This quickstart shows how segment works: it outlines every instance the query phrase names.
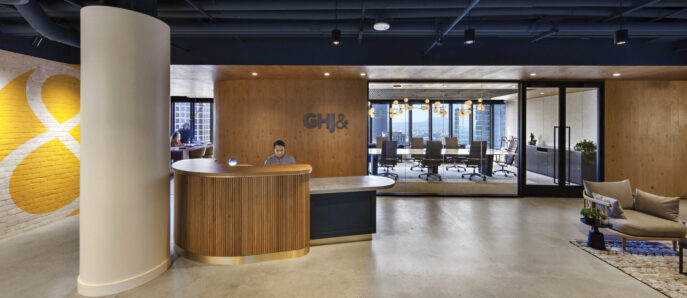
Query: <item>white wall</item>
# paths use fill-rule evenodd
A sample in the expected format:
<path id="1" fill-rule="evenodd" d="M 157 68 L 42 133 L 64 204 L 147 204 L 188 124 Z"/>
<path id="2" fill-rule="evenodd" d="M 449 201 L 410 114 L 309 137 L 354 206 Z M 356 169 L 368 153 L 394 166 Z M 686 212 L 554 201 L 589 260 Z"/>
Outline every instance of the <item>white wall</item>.
<path id="1" fill-rule="evenodd" d="M 567 125 L 571 127 L 571 149 L 578 142 L 584 139 L 591 140 L 597 145 L 597 90 L 583 91 L 585 92 L 568 93 L 566 97 L 566 117 Z M 558 125 L 558 95 L 527 100 L 526 134 L 528 142 L 530 133 L 534 133 L 535 138 L 538 146 L 548 146 L 553 147 L 554 126 Z"/>
<path id="2" fill-rule="evenodd" d="M 169 26 L 158 19 L 133 11 L 107 6 L 89 6 L 81 9 L 81 68 L 82 74 L 81 95 L 82 118 L 81 173 L 81 199 L 78 293 L 85 296 L 99 296 L 115 294 L 138 286 L 162 274 L 171 263 L 170 252 L 170 216 L 169 153 L 170 31 Z"/>
<path id="3" fill-rule="evenodd" d="M 518 108 L 519 102 L 516 100 L 507 100 L 505 106 L 505 133 L 508 138 L 514 137 L 518 137 Z"/>

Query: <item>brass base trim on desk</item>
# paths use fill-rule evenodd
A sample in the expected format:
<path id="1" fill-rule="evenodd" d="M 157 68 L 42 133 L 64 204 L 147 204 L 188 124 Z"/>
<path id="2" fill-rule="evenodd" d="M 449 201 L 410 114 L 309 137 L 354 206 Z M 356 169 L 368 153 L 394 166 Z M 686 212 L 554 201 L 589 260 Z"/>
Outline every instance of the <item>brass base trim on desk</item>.
<path id="1" fill-rule="evenodd" d="M 351 242 L 365 241 L 372 240 L 372 234 L 361 234 L 359 235 L 344 236 L 316 239 L 310 240 L 310 246 L 324 245 L 331 244 Z"/>
<path id="2" fill-rule="evenodd" d="M 175 249 L 178 254 L 188 259 L 203 263 L 217 265 L 231 265 L 255 263 L 277 260 L 301 257 L 309 253 L 309 247 L 301 249 L 288 251 L 246 256 L 225 257 L 200 255 L 192 252 L 187 251 L 175 244 Z"/>

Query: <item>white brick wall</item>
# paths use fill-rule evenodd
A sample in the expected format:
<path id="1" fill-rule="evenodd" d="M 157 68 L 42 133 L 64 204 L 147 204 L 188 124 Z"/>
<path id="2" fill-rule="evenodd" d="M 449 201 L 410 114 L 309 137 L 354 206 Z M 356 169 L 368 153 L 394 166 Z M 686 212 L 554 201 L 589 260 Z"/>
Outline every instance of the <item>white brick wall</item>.
<path id="1" fill-rule="evenodd" d="M 41 90 L 35 86 L 52 75 L 61 74 L 79 78 L 79 69 L 60 63 L 0 50 L 0 88 L 4 87 L 15 78 L 31 70 L 35 70 L 30 77 L 25 99 L 19 96 L 0 98 L 0 103 L 10 104 L 28 100 L 31 107 L 48 131 L 39 135 L 30 130 L 30 125 L 20 120 L 9 123 L 0 115 L 1 125 L 12 129 L 14 133 L 9 135 L 5 132 L 0 141 L 0 152 L 4 152 L 0 157 L 0 239 L 19 234 L 53 222 L 61 220 L 78 209 L 80 200 L 77 198 L 66 205 L 42 199 L 41 195 L 51 191 L 60 191 L 60 189 L 41 190 L 47 182 L 60 184 L 60 180 L 46 177 L 35 177 L 21 183 L 29 183 L 26 187 L 39 191 L 36 200 L 30 200 L 30 207 L 49 210 L 53 207 L 62 206 L 54 211 L 46 213 L 29 213 L 18 207 L 10 195 L 9 186 L 13 171 L 20 162 L 38 147 L 60 136 L 60 139 L 72 154 L 79 159 L 79 143 L 69 135 L 68 131 L 79 123 L 78 116 L 61 124 L 54 120 L 53 116 L 46 110 L 36 110 L 35 106 L 45 106 L 40 97 Z M 45 166 L 58 161 L 62 156 L 56 154 L 52 158 L 33 164 L 39 167 Z M 22 144 L 19 139 L 32 139 Z M 12 153 L 3 158 L 8 151 Z M 54 121 L 45 121 L 52 118 Z"/>

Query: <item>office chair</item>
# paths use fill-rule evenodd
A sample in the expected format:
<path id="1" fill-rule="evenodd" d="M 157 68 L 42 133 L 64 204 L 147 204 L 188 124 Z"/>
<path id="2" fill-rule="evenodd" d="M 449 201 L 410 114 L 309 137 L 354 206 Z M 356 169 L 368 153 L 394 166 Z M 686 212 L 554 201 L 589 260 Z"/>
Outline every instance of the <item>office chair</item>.
<path id="1" fill-rule="evenodd" d="M 442 165 L 443 161 L 441 153 L 442 146 L 441 142 L 437 141 L 428 142 L 426 153 L 420 162 L 422 166 L 428 169 L 428 173 L 423 173 L 418 176 L 421 180 L 422 176 L 426 176 L 425 180 L 429 180 L 430 177 L 437 177 L 441 182 L 442 178 L 438 173 L 438 168 Z"/>
<path id="2" fill-rule="evenodd" d="M 213 158 L 213 156 L 214 146 L 208 145 L 204 154 L 203 158 Z"/>
<path id="3" fill-rule="evenodd" d="M 466 167 L 464 166 L 458 165 L 458 163 L 464 163 L 465 159 L 464 157 L 461 157 L 457 154 L 453 154 L 449 155 L 445 155 L 448 163 L 453 163 L 452 165 L 448 165 L 444 168 L 447 172 L 449 168 L 456 168 L 458 172 L 461 169 L 466 172 Z M 459 148 L 458 139 L 455 137 L 445 137 L 445 149 L 454 149 L 458 150 Z"/>
<path id="4" fill-rule="evenodd" d="M 469 179 L 472 180 L 472 177 L 476 176 L 481 177 L 485 182 L 487 177 L 480 172 L 477 172 L 477 169 L 482 167 L 484 165 L 484 161 L 487 157 L 486 155 L 487 145 L 487 141 L 472 141 L 469 153 L 469 155 L 466 159 L 465 164 L 467 168 L 472 168 L 474 172 L 470 173 L 462 174 L 462 179 L 469 175 Z"/>
<path id="5" fill-rule="evenodd" d="M 411 171 L 415 168 L 420 168 L 421 171 L 423 171 L 423 168 L 421 164 L 421 160 L 423 159 L 425 155 L 423 154 L 412 154 L 411 156 L 411 160 L 413 164 L 410 169 Z M 411 149 L 424 149 L 424 142 L 423 138 L 411 138 L 410 150 Z"/>
<path id="6" fill-rule="evenodd" d="M 379 160 L 379 166 L 385 168 L 386 172 L 378 174 L 379 176 L 390 177 L 396 180 L 399 178 L 399 175 L 394 173 L 390 173 L 389 170 L 394 168 L 398 164 L 397 151 L 397 141 L 383 141 L 382 148 L 381 157 Z"/>
<path id="7" fill-rule="evenodd" d="M 509 141 L 507 149 L 507 153 L 508 153 L 505 157 L 503 161 L 497 161 L 496 164 L 501 168 L 493 172 L 494 175 L 499 172 L 503 172 L 505 177 L 507 177 L 509 173 L 515 176 L 518 175 L 514 172 L 506 169 L 507 166 L 512 166 L 514 163 L 518 147 L 517 140 L 518 139 L 514 139 Z"/>
<path id="8" fill-rule="evenodd" d="M 201 148 L 191 149 L 188 154 L 189 155 L 189 159 L 194 159 L 201 158 L 205 155 L 206 147 L 199 147 Z"/>

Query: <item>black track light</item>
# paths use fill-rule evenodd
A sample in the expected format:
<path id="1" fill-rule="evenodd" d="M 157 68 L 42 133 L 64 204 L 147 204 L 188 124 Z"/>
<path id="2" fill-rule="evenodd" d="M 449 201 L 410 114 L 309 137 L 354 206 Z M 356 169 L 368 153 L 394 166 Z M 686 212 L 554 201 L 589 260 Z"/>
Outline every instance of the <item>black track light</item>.
<path id="1" fill-rule="evenodd" d="M 331 34 L 332 42 L 335 45 L 339 45 L 340 43 L 341 35 L 341 31 L 338 29 L 333 29 Z"/>
<path id="2" fill-rule="evenodd" d="M 615 32 L 614 39 L 614 43 L 617 45 L 623 45 L 627 43 L 628 43 L 628 36 L 629 38 L 628 30 L 626 29 L 620 29 Z"/>
<path id="3" fill-rule="evenodd" d="M 464 32 L 464 44 L 470 45 L 475 43 L 475 29 L 469 28 L 471 29 L 466 29 Z"/>

